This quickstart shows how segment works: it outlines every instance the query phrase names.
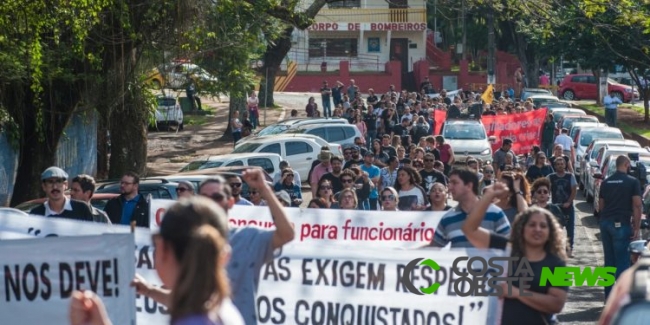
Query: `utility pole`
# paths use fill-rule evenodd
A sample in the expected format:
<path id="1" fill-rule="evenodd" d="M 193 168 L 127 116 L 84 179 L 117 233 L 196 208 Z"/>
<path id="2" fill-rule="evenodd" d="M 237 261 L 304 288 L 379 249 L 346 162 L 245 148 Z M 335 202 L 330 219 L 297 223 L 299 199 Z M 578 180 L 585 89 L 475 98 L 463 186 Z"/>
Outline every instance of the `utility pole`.
<path id="1" fill-rule="evenodd" d="M 492 3 L 492 0 L 488 1 L 487 16 L 488 40 L 488 44 L 487 77 L 487 83 L 495 85 L 496 81 L 496 75 L 495 70 L 496 66 L 495 57 L 495 42 L 494 19 L 494 11 Z"/>
<path id="2" fill-rule="evenodd" d="M 466 0 L 462 0 L 462 60 L 466 60 Z"/>

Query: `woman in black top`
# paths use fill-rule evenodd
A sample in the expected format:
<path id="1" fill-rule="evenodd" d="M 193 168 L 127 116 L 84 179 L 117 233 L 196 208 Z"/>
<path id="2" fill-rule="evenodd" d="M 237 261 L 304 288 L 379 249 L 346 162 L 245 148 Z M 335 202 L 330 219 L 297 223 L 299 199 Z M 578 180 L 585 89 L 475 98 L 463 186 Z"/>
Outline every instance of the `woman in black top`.
<path id="1" fill-rule="evenodd" d="M 429 194 L 430 205 L 428 206 L 426 210 L 435 211 L 449 211 L 452 207 L 447 204 L 447 195 L 448 191 L 446 186 L 441 183 L 435 182 L 431 187 Z"/>
<path id="2" fill-rule="evenodd" d="M 489 248 L 506 249 L 509 245 L 512 257 L 527 257 L 533 272 L 533 280 L 528 283 L 529 289 L 519 290 L 520 285 L 518 281 L 514 281 L 511 295 L 507 295 L 509 286 L 503 282 L 504 302 L 502 316 L 502 325 L 520 324 L 533 325 L 540 325 L 553 324 L 553 315 L 560 312 L 566 302 L 568 287 L 540 286 L 541 270 L 547 266 L 552 272 L 555 267 L 564 267 L 566 258 L 565 248 L 566 240 L 558 222 L 547 210 L 535 207 L 531 207 L 518 214 L 512 226 L 512 232 L 510 238 L 493 233 L 480 226 L 488 207 L 495 199 L 510 191 L 502 182 L 486 188 L 484 195 L 468 216 L 462 227 L 462 231 L 469 242 L 477 248 Z"/>

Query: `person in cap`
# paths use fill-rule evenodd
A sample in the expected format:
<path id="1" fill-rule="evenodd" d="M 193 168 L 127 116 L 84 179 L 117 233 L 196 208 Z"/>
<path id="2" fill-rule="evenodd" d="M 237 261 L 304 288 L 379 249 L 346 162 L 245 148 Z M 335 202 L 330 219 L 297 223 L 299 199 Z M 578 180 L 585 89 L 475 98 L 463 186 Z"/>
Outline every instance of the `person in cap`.
<path id="1" fill-rule="evenodd" d="M 295 207 L 300 207 L 300 205 L 303 201 L 300 186 L 295 185 L 293 181 L 293 170 L 289 168 L 282 171 L 282 176 L 280 182 L 275 184 L 274 189 L 276 192 L 283 191 L 289 195 L 290 199 L 290 206 Z"/>
<path id="2" fill-rule="evenodd" d="M 316 197 L 316 190 L 318 186 L 319 181 L 322 176 L 332 171 L 332 169 L 330 161 L 332 154 L 329 150 L 325 151 L 326 150 L 321 150 L 320 154 L 318 155 L 318 159 L 320 163 L 314 167 L 313 171 L 311 172 L 309 182 L 311 186 L 312 196 Z"/>
<path id="3" fill-rule="evenodd" d="M 46 195 L 46 201 L 31 210 L 30 214 L 49 217 L 63 218 L 84 221 L 93 221 L 93 215 L 89 206 L 85 203 L 80 201 L 72 200 L 64 194 L 67 189 L 67 184 L 68 174 L 60 168 L 54 166 L 48 168 L 41 174 L 42 188 Z"/>
<path id="4" fill-rule="evenodd" d="M 359 166 L 363 164 L 363 160 L 361 156 L 360 155 L 360 147 L 356 145 L 352 145 L 349 150 L 350 150 L 351 155 L 351 159 L 346 161 L 343 168 L 347 169 L 355 165 Z"/>
<path id="5" fill-rule="evenodd" d="M 179 200 L 185 198 L 190 198 L 194 196 L 195 194 L 195 187 L 191 182 L 182 180 L 184 181 L 178 181 L 178 186 L 176 189 L 177 196 Z"/>
<path id="6" fill-rule="evenodd" d="M 94 178 L 88 175 L 82 174 L 73 178 L 70 187 L 70 197 L 74 200 L 85 202 L 90 208 L 92 212 L 94 221 L 102 223 L 111 223 L 111 222 L 107 214 L 103 211 L 92 206 L 91 201 L 96 188 L 96 184 Z"/>
<path id="7" fill-rule="evenodd" d="M 278 199 L 283 205 L 285 207 L 291 207 L 292 205 L 292 201 L 290 196 L 286 191 L 282 190 L 275 192 L 275 194 Z"/>

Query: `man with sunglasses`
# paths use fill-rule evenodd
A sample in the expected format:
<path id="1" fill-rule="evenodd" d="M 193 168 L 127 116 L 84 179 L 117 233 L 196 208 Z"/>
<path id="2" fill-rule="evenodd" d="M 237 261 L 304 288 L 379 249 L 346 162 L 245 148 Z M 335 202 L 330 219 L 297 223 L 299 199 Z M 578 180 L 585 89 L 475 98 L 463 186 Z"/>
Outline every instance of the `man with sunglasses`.
<path id="1" fill-rule="evenodd" d="M 254 227 L 244 227 L 230 228 L 227 239 L 231 250 L 227 271 L 232 292 L 232 301 L 239 310 L 247 325 L 257 325 L 257 311 L 256 296 L 258 288 L 261 268 L 273 260 L 275 251 L 294 239 L 295 233 L 282 204 L 276 196 L 276 194 L 266 182 L 262 171 L 258 169 L 247 169 L 242 176 L 250 188 L 259 192 L 268 205 L 276 228 L 271 230 Z M 217 176 L 205 180 L 199 185 L 198 194 L 212 199 L 228 213 L 235 203 L 229 184 L 223 177 Z M 169 305 L 171 294 L 170 290 L 150 285 L 141 277 L 136 275 L 132 285 L 136 287 L 137 293 L 151 298 L 164 305 Z"/>
<path id="2" fill-rule="evenodd" d="M 84 221 L 93 221 L 93 215 L 91 210 L 88 205 L 83 202 L 70 199 L 64 195 L 67 188 L 67 182 L 68 174 L 60 168 L 52 166 L 48 168 L 41 174 L 42 188 L 46 195 L 47 200 L 30 211 L 30 214 L 49 217 L 63 218 Z"/>
<path id="3" fill-rule="evenodd" d="M 176 189 L 177 196 L 179 200 L 185 198 L 190 198 L 194 196 L 195 192 L 195 188 L 193 184 L 191 182 L 187 181 L 180 181 L 178 182 L 178 186 Z"/>
<path id="4" fill-rule="evenodd" d="M 426 191 L 428 193 L 436 182 L 440 183 L 447 186 L 447 178 L 443 173 L 439 171 L 434 168 L 435 156 L 431 153 L 427 153 L 424 157 L 424 168 L 419 171 L 422 181 L 421 185 Z"/>
<path id="5" fill-rule="evenodd" d="M 242 181 L 240 177 L 236 175 L 228 175 L 226 179 L 231 189 L 232 196 L 234 200 L 234 204 L 237 205 L 253 206 L 253 203 L 242 197 L 241 198 L 242 186 Z"/>

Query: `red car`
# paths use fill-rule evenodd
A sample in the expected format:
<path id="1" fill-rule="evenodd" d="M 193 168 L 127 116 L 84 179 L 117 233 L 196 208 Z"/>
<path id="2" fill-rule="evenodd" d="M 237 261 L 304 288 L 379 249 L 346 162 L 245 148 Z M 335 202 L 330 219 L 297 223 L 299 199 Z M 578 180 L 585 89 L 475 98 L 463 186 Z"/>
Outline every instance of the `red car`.
<path id="1" fill-rule="evenodd" d="M 559 91 L 558 93 L 560 97 L 566 100 L 590 99 L 594 100 L 597 98 L 598 86 L 598 81 L 596 77 L 590 74 L 572 74 L 564 77 L 560 85 Z M 612 79 L 608 79 L 608 92 L 613 92 L 613 94 L 624 102 L 629 102 L 634 99 L 638 99 L 639 95 L 638 91 L 627 85 L 621 84 Z"/>

